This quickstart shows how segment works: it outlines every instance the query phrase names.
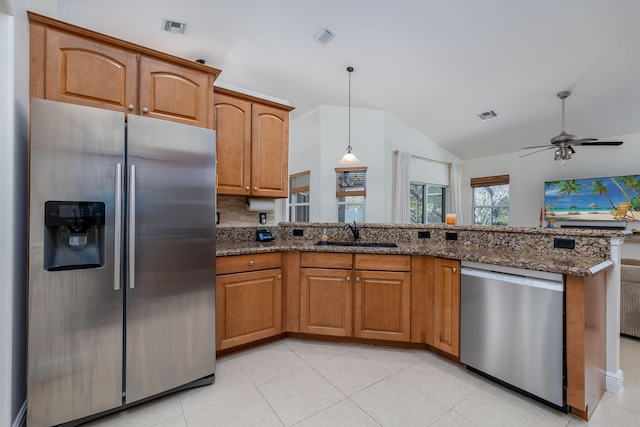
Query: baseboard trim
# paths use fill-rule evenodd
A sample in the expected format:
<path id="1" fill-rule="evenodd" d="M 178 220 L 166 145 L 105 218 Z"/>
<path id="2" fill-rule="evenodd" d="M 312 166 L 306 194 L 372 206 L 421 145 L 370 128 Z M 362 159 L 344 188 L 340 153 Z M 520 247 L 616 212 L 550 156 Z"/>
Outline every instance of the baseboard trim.
<path id="1" fill-rule="evenodd" d="M 618 370 L 617 374 L 612 372 L 606 371 L 606 390 L 612 393 L 617 395 L 621 393 L 624 387 L 624 375 L 622 370 Z"/>
<path id="2" fill-rule="evenodd" d="M 23 404 L 12 425 L 12 427 L 24 427 L 26 424 L 26 414 L 27 404 L 26 399 Z"/>

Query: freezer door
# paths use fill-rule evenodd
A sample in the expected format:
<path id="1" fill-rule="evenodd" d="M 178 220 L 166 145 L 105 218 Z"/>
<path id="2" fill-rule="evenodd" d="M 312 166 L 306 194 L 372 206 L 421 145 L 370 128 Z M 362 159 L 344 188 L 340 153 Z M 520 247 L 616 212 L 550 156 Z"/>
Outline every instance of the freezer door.
<path id="1" fill-rule="evenodd" d="M 124 117 L 121 113 L 33 98 L 31 108 L 29 235 L 29 248 L 27 414 L 28 425 L 33 427 L 55 425 L 122 406 L 123 290 L 117 290 L 120 277 L 116 255 L 119 248 L 114 246 L 115 219 L 120 212 L 116 212 L 117 163 L 124 165 Z M 45 204 L 49 201 L 91 202 L 82 206 L 104 205 L 104 227 L 90 235 L 87 243 L 80 239 L 81 235 L 71 236 L 67 226 L 45 226 Z M 67 218 L 80 204 L 60 203 L 54 213 Z M 101 259 L 98 267 L 82 260 L 83 256 Z M 75 264 L 84 264 L 74 269 L 63 269 Z M 45 255 L 50 262 L 50 268 L 45 267 Z"/>
<path id="2" fill-rule="evenodd" d="M 131 403 L 183 385 L 213 374 L 215 366 L 215 131 L 130 114 L 127 133 L 128 179 L 128 232 L 126 318 L 126 403 Z"/>

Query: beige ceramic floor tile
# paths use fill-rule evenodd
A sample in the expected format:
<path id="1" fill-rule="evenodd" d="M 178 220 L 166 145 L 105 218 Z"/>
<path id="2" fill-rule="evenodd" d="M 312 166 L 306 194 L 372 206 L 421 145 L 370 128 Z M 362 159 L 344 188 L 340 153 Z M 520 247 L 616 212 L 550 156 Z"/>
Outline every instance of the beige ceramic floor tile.
<path id="1" fill-rule="evenodd" d="M 154 427 L 187 427 L 186 421 L 183 415 L 177 417 L 160 423 L 153 426 Z"/>
<path id="2" fill-rule="evenodd" d="M 303 339 L 289 339 L 284 340 L 286 345 L 303 360 L 308 363 L 317 363 L 345 353 L 351 350 L 351 346 L 345 344 L 322 341 Z"/>
<path id="3" fill-rule="evenodd" d="M 354 350 L 351 350 L 333 358 L 316 363 L 311 363 L 312 367 L 345 395 L 350 396 L 389 376 L 389 372 L 362 356 Z"/>
<path id="4" fill-rule="evenodd" d="M 187 413 L 210 405 L 217 400 L 228 397 L 239 392 L 255 387 L 239 364 L 234 359 L 220 359 L 217 364 L 214 383 L 209 385 L 190 390 L 185 391 L 180 394 L 180 401 L 184 412 Z"/>
<path id="5" fill-rule="evenodd" d="M 401 383 L 388 378 L 352 396 L 351 400 L 370 416 L 383 426 L 400 426 L 404 427 L 415 426 L 427 426 L 436 421 L 449 410 L 447 406 L 407 385 Z"/>
<path id="6" fill-rule="evenodd" d="M 113 414 L 106 417 L 95 420 L 83 425 L 89 427 L 150 427 L 183 415 L 182 409 L 179 399 L 178 394 L 174 394 L 168 396 L 153 400 L 118 413 Z"/>
<path id="7" fill-rule="evenodd" d="M 188 427 L 204 427 L 239 426 L 282 427 L 282 423 L 256 389 L 253 388 L 213 402 L 209 407 L 196 410 L 185 414 Z"/>
<path id="8" fill-rule="evenodd" d="M 424 359 L 425 350 L 403 349 L 387 347 L 371 346 L 358 346 L 353 348 L 356 352 L 387 371 L 393 373 L 406 368 Z"/>
<path id="9" fill-rule="evenodd" d="M 278 343 L 265 346 L 245 352 L 233 358 L 236 363 L 241 366 L 254 385 L 260 385 L 278 377 L 292 373 L 305 368 L 308 366 L 305 362 L 288 347 L 284 343 L 278 342 Z"/>
<path id="10" fill-rule="evenodd" d="M 473 427 L 476 425 L 453 410 L 450 410 L 429 427 Z"/>
<path id="11" fill-rule="evenodd" d="M 492 383 L 486 383 L 468 396 L 455 407 L 454 411 L 478 426 L 496 427 L 501 426 L 507 427 L 518 426 L 567 426 L 571 416 L 539 403 L 531 399 Z"/>
<path id="12" fill-rule="evenodd" d="M 336 404 L 296 424 L 295 427 L 377 427 L 381 426 L 356 405 L 348 399 L 344 399 Z"/>
<path id="13" fill-rule="evenodd" d="M 258 389 L 264 398 L 286 426 L 292 425 L 344 399 L 344 395 L 311 368 L 307 368 L 289 375 L 280 377 L 259 386 Z"/>

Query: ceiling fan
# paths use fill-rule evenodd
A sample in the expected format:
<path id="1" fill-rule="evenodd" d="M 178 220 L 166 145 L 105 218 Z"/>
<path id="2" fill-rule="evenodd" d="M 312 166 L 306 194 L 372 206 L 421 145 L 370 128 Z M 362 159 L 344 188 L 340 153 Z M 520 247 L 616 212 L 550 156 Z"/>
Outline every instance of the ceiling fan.
<path id="1" fill-rule="evenodd" d="M 623 144 L 623 141 L 600 141 L 595 138 L 582 138 L 578 139 L 575 135 L 569 134 L 565 132 L 565 99 L 569 97 L 571 93 L 570 91 L 560 91 L 557 95 L 562 101 L 562 128 L 561 133 L 550 140 L 551 145 L 546 145 L 523 147 L 523 149 L 543 148 L 520 156 L 520 158 L 550 149 L 555 149 L 554 160 L 563 160 L 563 170 L 566 160 L 571 159 L 571 155 L 575 153 L 573 146 L 618 146 Z"/>

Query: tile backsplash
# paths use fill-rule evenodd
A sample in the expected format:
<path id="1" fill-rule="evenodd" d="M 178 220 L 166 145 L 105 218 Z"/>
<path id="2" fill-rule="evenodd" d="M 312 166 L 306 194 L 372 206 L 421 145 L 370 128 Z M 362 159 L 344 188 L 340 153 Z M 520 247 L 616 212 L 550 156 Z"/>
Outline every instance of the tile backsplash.
<path id="1" fill-rule="evenodd" d="M 246 197 L 238 196 L 231 196 L 217 195 L 217 211 L 220 215 L 220 222 L 217 227 L 262 226 L 271 226 L 275 225 L 275 216 L 274 212 L 267 212 L 267 224 L 260 224 L 259 217 L 259 212 L 251 212 L 246 210 Z"/>

